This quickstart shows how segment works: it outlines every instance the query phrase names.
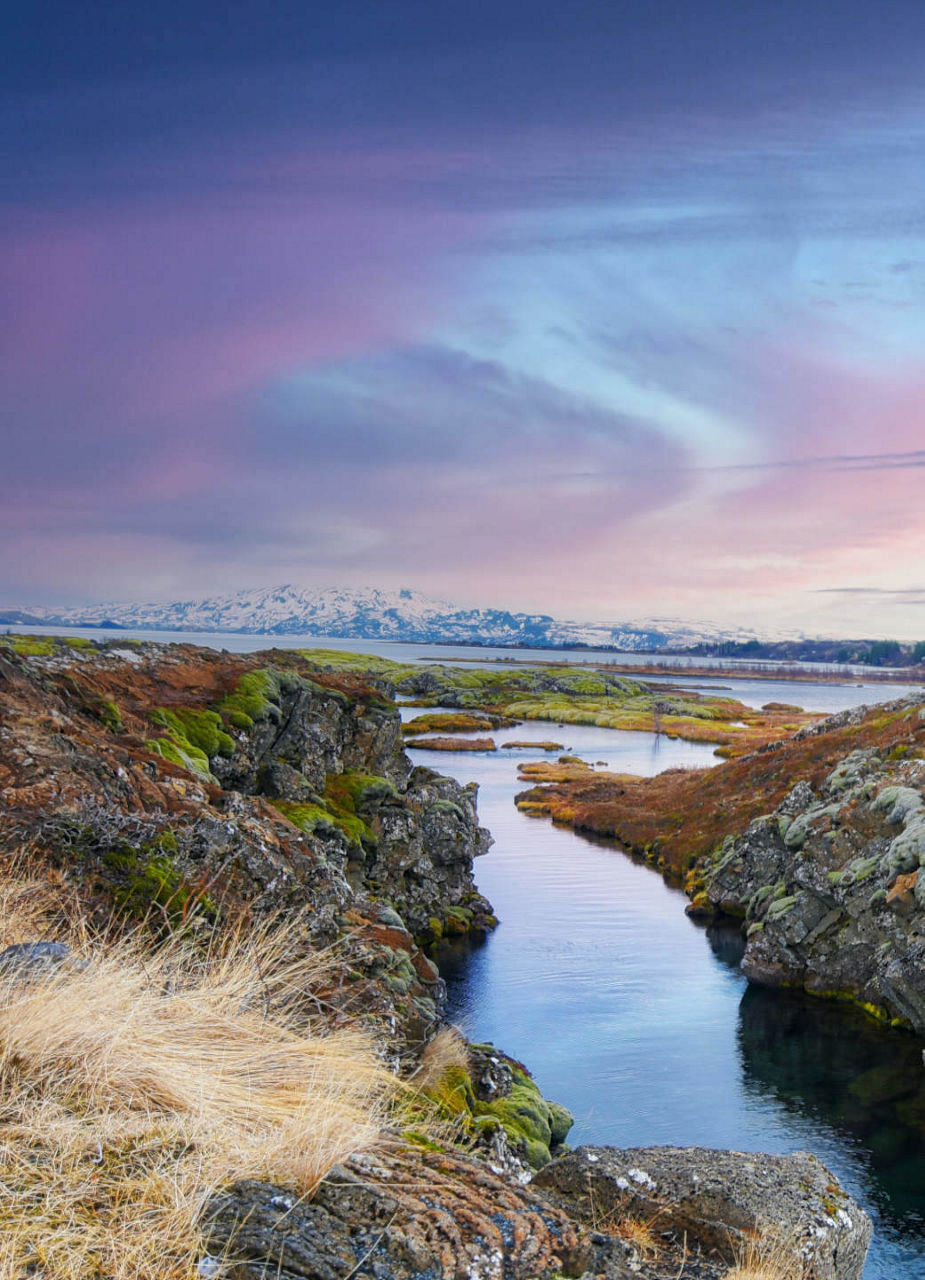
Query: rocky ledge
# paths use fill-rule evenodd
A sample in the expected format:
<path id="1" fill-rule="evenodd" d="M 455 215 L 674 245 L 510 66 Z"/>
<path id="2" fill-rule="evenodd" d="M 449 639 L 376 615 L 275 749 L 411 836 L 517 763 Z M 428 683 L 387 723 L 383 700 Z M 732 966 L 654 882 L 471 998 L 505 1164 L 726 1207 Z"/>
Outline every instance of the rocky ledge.
<path id="1" fill-rule="evenodd" d="M 564 1280 L 565 1276 L 613 1280 L 719 1280 L 726 1276 L 799 1276 L 808 1280 L 860 1280 L 871 1233 L 871 1219 L 845 1194 L 822 1164 L 804 1153 L 781 1157 L 692 1149 L 655 1148 L 631 1150 L 584 1147 L 550 1165 L 527 1186 L 519 1186 L 461 1152 L 383 1152 L 359 1157 L 332 1171 L 311 1202 L 301 1202 L 272 1186 L 252 1182 L 236 1184 L 212 1203 L 208 1236 L 210 1253 L 235 1259 L 227 1275 L 236 1280 L 333 1280 L 350 1274 L 376 1280 Z"/>
<path id="2" fill-rule="evenodd" d="M 695 908 L 743 918 L 747 941 L 742 967 L 752 982 L 802 988 L 811 994 L 853 1001 L 878 1018 L 925 1034 L 925 871 L 925 763 L 915 749 L 899 747 L 886 751 L 860 747 L 848 753 L 815 787 L 801 779 L 773 812 L 753 821 L 742 835 L 728 837 L 707 864 Z M 895 704 L 914 727 L 925 720 L 922 706 Z"/>
<path id="3" fill-rule="evenodd" d="M 295 653 L 231 656 L 193 647 L 120 643 L 27 656 L 0 647 L 0 845 L 9 852 L 28 847 L 32 859 L 55 868 L 77 886 L 91 916 L 104 922 L 113 912 L 129 920 L 155 916 L 207 930 L 220 918 L 290 914 L 309 947 L 338 945 L 340 971 L 328 998 L 345 1019 L 359 1017 L 389 1038 L 398 1054 L 429 1039 L 438 1023 L 445 994 L 437 970 L 422 948 L 441 936 L 483 932 L 496 924 L 490 905 L 476 890 L 472 861 L 490 847 L 490 834 L 478 825 L 475 789 L 411 764 L 402 747 L 398 710 L 387 694 L 357 676 L 320 675 Z"/>

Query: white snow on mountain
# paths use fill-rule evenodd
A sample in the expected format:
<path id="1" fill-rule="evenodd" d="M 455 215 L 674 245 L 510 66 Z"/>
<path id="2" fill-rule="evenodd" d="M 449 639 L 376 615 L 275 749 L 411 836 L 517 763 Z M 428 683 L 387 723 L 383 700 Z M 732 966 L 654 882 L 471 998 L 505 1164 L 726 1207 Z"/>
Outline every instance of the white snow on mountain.
<path id="1" fill-rule="evenodd" d="M 119 627 L 171 631 L 295 635 L 492 645 L 571 646 L 607 646 L 631 651 L 707 641 L 751 639 L 755 632 L 689 624 L 675 618 L 637 622 L 593 623 L 553 619 L 551 615 L 515 613 L 497 609 L 462 608 L 451 602 L 433 599 L 416 590 L 338 589 L 308 590 L 285 584 L 204 599 L 152 604 L 114 603 L 59 610 L 47 608 L 3 612 L 0 618 L 9 622 L 32 620 L 51 625 L 96 626 L 109 623 Z"/>

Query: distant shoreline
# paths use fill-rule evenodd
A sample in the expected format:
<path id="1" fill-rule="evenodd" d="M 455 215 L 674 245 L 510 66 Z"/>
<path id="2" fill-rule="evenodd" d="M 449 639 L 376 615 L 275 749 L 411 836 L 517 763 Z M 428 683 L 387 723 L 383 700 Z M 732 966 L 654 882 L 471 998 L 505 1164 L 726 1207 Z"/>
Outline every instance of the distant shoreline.
<path id="1" fill-rule="evenodd" d="M 0 621 L 0 627 L 6 634 L 61 634 L 106 631 L 106 640 L 117 641 L 119 636 L 141 632 L 151 635 L 153 643 L 168 643 L 153 638 L 165 635 L 211 635 L 265 639 L 271 649 L 274 641 L 298 639 L 308 642 L 305 647 L 324 647 L 325 642 L 403 644 L 424 648 L 465 648 L 473 650 L 472 658 L 454 655 L 453 662 L 491 661 L 534 666 L 538 658 L 507 657 L 487 659 L 477 656 L 486 649 L 503 650 L 512 654 L 559 655 L 576 650 L 601 655 L 601 661 L 568 661 L 551 655 L 545 665 L 599 666 L 616 673 L 635 676 L 676 674 L 709 679 L 740 679 L 747 678 L 827 684 L 881 683 L 886 684 L 925 684 L 925 666 L 875 667 L 858 664 L 813 663 L 775 659 L 734 659 L 723 665 L 696 664 L 694 658 L 679 650 L 628 650 L 590 644 L 547 646 L 492 641 L 413 639 L 385 636 L 316 636 L 290 632 L 260 632 L 241 629 L 224 631 L 191 628 L 175 631 L 137 625 L 128 626 L 111 622 L 70 624 L 52 622 L 18 623 Z M 629 653 L 652 661 L 624 663 L 606 660 L 610 654 L 615 658 Z M 444 655 L 434 655 L 433 662 L 446 662 Z"/>

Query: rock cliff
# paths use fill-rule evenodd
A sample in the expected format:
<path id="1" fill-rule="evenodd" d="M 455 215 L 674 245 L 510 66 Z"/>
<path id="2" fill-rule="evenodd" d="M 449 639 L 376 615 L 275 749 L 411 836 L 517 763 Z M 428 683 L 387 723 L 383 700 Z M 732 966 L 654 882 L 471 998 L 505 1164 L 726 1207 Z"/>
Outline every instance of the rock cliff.
<path id="1" fill-rule="evenodd" d="M 743 834 L 728 837 L 714 854 L 704 874 L 706 904 L 721 913 L 744 917 L 747 941 L 742 967 L 751 980 L 769 985 L 802 987 L 810 993 L 854 1001 L 878 1018 L 925 1033 L 925 857 L 925 764 L 915 747 L 899 746 L 887 751 L 861 747 L 847 753 L 815 787 L 802 778 L 773 812 L 754 820 Z M 925 709 L 916 703 L 899 703 L 883 709 L 882 715 L 897 714 L 914 729 L 925 721 Z M 836 719 L 848 723 L 853 712 Z"/>
<path id="2" fill-rule="evenodd" d="M 221 915 L 297 913 L 307 946 L 339 944 L 341 975 L 329 998 L 345 1017 L 359 1016 L 390 1036 L 397 1054 L 429 1038 L 438 1022 L 444 985 L 419 945 L 445 934 L 488 930 L 496 921 L 473 883 L 473 860 L 491 841 L 477 821 L 475 789 L 412 765 L 401 748 L 399 715 L 392 701 L 358 677 L 310 674 L 297 655 L 231 656 L 185 646 L 56 646 L 49 655 L 20 655 L 5 645 L 0 651 L 0 835 L 5 849 L 27 848 L 81 886 L 82 897 L 100 921 L 113 911 L 135 920 L 156 913 L 169 922 L 182 919 L 204 927 Z"/>

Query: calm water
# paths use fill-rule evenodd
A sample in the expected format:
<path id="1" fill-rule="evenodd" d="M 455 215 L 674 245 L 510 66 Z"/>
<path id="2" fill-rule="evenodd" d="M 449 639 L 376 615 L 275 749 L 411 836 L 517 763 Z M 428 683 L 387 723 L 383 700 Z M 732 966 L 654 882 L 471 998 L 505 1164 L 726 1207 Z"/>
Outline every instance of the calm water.
<path id="1" fill-rule="evenodd" d="M 515 810 L 516 759 L 538 758 L 528 750 L 489 754 L 412 752 L 414 759 L 480 785 L 479 812 L 497 843 L 476 866 L 478 885 L 494 904 L 502 923 L 481 948 L 444 950 L 440 965 L 450 985 L 452 1015 L 475 1040 L 489 1039 L 528 1064 L 547 1095 L 568 1105 L 577 1118 L 571 1141 L 613 1145 L 689 1144 L 780 1152 L 809 1149 L 823 1159 L 876 1218 L 877 1229 L 864 1280 L 921 1280 L 925 1273 L 925 1081 L 920 1040 L 883 1030 L 850 1010 L 748 987 L 737 967 L 742 945 L 738 931 L 709 931 L 684 916 L 685 897 L 652 871 L 605 842 L 591 841 L 541 819 L 527 818 Z M 615 770 L 647 774 L 678 765 L 697 767 L 714 763 L 709 747 L 593 728 L 534 723 L 494 734 L 496 740 L 555 737 L 588 761 L 604 760 Z"/>
<path id="2" fill-rule="evenodd" d="M 480 786 L 479 813 L 497 842 L 476 867 L 479 886 L 493 902 L 503 923 L 481 948 L 444 950 L 440 965 L 451 987 L 452 1015 L 474 1039 L 489 1039 L 530 1065 L 546 1095 L 566 1103 L 577 1117 L 571 1141 L 614 1145 L 691 1144 L 780 1152 L 805 1148 L 822 1158 L 875 1217 L 876 1230 L 864 1280 L 922 1280 L 925 1275 L 925 1079 L 921 1041 L 882 1029 L 850 1010 L 788 994 L 749 988 L 737 967 L 742 945 L 737 931 L 706 930 L 684 916 L 685 896 L 615 847 L 522 815 L 514 807 L 517 761 L 539 756 L 528 749 L 487 754 L 411 752 L 416 760 Z M 498 744 L 510 739 L 556 739 L 569 752 L 617 771 L 648 775 L 673 766 L 706 767 L 715 763 L 712 747 L 590 727 L 533 722 L 494 735 Z M 778 700 L 826 712 L 900 696 L 905 686 L 694 678 L 692 687 L 726 689 L 750 706 Z M 141 638 L 181 641 L 242 652 L 268 647 L 336 647 L 408 661 L 471 659 L 472 648 L 309 638 L 136 632 Z M 600 660 L 600 653 L 536 654 L 537 658 Z M 480 658 L 511 657 L 510 650 L 480 651 Z M 79 631 L 112 639 L 121 633 Z"/>

